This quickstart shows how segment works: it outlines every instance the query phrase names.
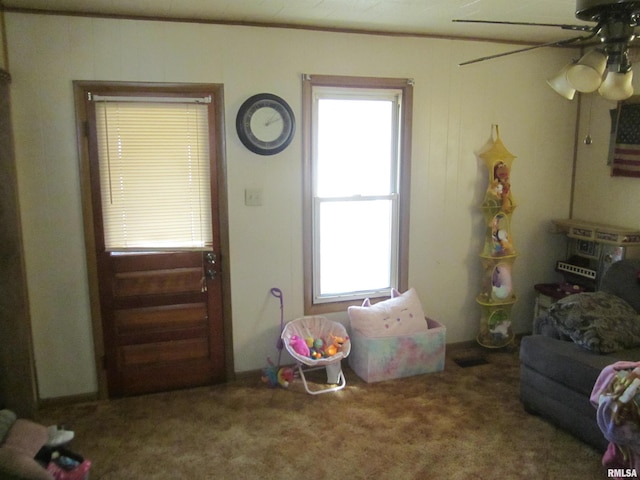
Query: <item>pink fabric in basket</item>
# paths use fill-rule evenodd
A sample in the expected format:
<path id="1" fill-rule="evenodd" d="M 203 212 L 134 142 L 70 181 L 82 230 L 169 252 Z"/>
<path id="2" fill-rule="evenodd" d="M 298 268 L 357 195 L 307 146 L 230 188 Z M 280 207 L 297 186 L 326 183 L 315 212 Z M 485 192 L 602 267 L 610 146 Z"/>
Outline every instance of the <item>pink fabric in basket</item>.
<path id="1" fill-rule="evenodd" d="M 68 471 L 61 468 L 53 462 L 49 463 L 47 471 L 52 474 L 55 480 L 83 480 L 88 479 L 89 475 L 89 471 L 92 463 L 88 460 L 84 460 L 82 463 L 72 470 Z"/>

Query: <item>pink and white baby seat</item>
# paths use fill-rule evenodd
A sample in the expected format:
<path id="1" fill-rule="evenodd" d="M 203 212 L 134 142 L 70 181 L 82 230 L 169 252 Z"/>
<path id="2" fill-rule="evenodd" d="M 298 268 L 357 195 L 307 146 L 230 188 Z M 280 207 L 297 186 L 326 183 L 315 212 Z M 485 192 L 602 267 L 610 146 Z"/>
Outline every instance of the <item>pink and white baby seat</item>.
<path id="1" fill-rule="evenodd" d="M 351 345 L 345 327 L 341 324 L 321 316 L 309 316 L 296 319 L 288 323 L 283 330 L 281 336 L 286 349 L 296 362 L 298 370 L 306 391 L 313 395 L 341 390 L 346 386 L 346 380 L 340 362 L 350 354 Z M 303 372 L 315 370 L 325 367 L 327 375 L 327 383 L 333 387 L 311 390 Z"/>

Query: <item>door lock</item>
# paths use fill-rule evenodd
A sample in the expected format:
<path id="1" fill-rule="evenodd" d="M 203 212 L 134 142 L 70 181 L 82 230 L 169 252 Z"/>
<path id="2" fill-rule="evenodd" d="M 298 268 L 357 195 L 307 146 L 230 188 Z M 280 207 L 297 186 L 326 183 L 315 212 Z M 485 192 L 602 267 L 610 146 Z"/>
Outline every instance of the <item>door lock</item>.
<path id="1" fill-rule="evenodd" d="M 216 278 L 217 274 L 217 268 L 216 264 L 217 260 L 217 255 L 213 252 L 206 252 L 204 255 L 204 259 L 205 265 L 204 272 L 207 279 L 212 280 Z"/>
<path id="2" fill-rule="evenodd" d="M 211 268 L 206 268 L 205 271 L 206 275 L 208 279 L 212 280 L 216 278 L 217 272 L 215 269 Z"/>

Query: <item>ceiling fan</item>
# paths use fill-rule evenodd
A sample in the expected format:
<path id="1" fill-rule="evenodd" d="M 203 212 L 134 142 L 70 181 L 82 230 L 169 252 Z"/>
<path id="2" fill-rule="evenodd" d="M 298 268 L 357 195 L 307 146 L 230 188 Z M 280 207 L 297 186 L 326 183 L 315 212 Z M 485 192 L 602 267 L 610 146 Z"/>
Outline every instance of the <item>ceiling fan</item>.
<path id="1" fill-rule="evenodd" d="M 640 0 L 576 0 L 575 17 L 581 20 L 595 23 L 595 25 L 577 25 L 477 20 L 452 20 L 455 22 L 557 27 L 567 30 L 581 31 L 582 35 L 563 40 L 541 44 L 499 54 L 477 58 L 460 64 L 466 65 L 543 47 L 558 46 L 573 44 L 588 44 L 589 40 L 596 40 L 596 47 L 588 52 L 581 58 L 564 67 L 560 73 L 548 80 L 549 85 L 566 98 L 572 99 L 576 91 L 586 93 L 598 90 L 603 97 L 612 100 L 623 100 L 633 95 L 631 63 L 629 57 L 629 47 L 636 37 L 635 29 L 640 23 Z"/>

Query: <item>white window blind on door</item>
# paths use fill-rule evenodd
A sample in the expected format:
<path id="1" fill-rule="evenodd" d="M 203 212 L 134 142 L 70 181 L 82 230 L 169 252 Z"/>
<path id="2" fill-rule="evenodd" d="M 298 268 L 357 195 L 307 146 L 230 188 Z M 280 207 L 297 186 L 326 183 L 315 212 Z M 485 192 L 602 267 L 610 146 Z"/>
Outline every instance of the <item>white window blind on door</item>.
<path id="1" fill-rule="evenodd" d="M 106 251 L 207 248 L 212 246 L 208 105 L 197 103 L 162 102 L 153 100 L 133 101 L 125 99 L 113 101 L 98 100 L 95 104 L 105 245 Z"/>

